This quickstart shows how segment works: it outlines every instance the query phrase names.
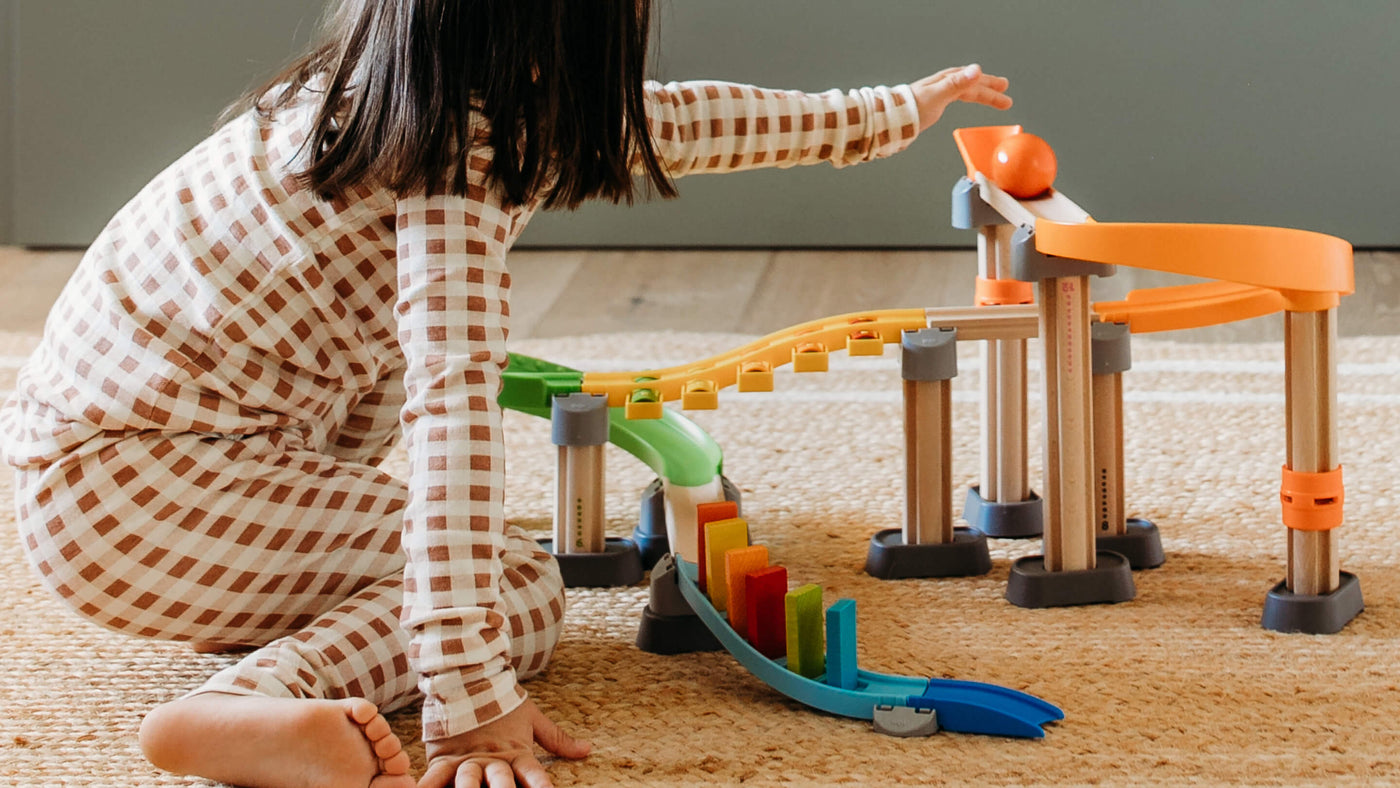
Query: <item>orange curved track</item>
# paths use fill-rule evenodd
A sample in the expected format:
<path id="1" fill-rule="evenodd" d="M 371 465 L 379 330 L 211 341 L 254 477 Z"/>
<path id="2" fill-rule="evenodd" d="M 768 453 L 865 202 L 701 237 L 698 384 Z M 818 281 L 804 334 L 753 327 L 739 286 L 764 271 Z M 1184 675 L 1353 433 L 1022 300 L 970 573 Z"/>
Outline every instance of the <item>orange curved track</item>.
<path id="1" fill-rule="evenodd" d="M 1288 228 L 1214 224 L 1091 223 L 1069 224 L 1040 218 L 1035 225 L 1036 249 L 1042 253 L 1066 258 L 1181 274 L 1279 291 L 1286 308 L 1295 311 L 1318 311 L 1336 306 L 1341 296 L 1354 291 L 1352 247 L 1348 242 L 1330 235 Z"/>

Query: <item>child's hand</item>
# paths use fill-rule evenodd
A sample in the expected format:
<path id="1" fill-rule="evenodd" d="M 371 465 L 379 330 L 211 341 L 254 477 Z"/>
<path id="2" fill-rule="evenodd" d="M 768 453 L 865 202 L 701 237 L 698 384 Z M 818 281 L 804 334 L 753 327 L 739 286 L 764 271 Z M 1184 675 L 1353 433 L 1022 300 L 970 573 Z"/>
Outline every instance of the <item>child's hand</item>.
<path id="1" fill-rule="evenodd" d="M 1010 82 L 1005 78 L 984 74 L 979 65 L 945 69 L 910 85 L 917 101 L 920 118 L 920 130 L 926 129 L 937 121 L 949 105 L 955 101 L 983 104 L 1003 111 L 1012 105 L 1011 98 L 1004 94 Z"/>
<path id="2" fill-rule="evenodd" d="M 533 744 L 538 743 L 546 750 L 558 756 L 574 759 L 586 757 L 592 747 L 589 743 L 572 738 L 544 715 L 528 698 L 512 712 L 480 728 L 452 738 L 426 742 L 428 767 L 417 788 L 512 788 L 517 785 L 529 788 L 551 788 L 552 784 L 543 766 L 534 754 Z"/>

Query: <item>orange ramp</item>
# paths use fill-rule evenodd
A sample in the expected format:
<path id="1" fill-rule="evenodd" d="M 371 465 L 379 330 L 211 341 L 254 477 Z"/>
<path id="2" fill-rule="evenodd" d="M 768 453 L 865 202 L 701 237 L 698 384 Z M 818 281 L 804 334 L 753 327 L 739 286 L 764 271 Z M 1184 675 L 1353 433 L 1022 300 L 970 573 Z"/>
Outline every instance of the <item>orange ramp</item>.
<path id="1" fill-rule="evenodd" d="M 1275 313 L 1287 309 L 1287 302 L 1282 293 L 1273 289 L 1228 282 L 1207 282 L 1197 284 L 1134 290 L 1121 301 L 1093 303 L 1093 310 L 1101 322 L 1128 324 L 1131 333 L 1146 333 L 1197 328 L 1239 321 Z"/>
<path id="2" fill-rule="evenodd" d="M 1175 273 L 1279 291 L 1286 308 L 1293 311 L 1319 311 L 1337 306 L 1340 296 L 1354 291 L 1352 246 L 1342 239 L 1319 233 L 1288 228 L 1240 225 L 1155 223 L 1103 223 L 1069 224 L 1042 219 L 1036 220 L 1035 241 L 1037 251 L 1060 257 Z"/>

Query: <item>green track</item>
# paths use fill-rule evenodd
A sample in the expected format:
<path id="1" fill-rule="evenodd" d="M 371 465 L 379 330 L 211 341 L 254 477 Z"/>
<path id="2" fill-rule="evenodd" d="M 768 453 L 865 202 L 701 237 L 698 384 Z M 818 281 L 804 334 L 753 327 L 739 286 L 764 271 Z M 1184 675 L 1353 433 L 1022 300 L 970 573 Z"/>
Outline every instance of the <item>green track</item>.
<path id="1" fill-rule="evenodd" d="M 634 456 L 671 484 L 693 487 L 709 484 L 722 473 L 722 452 L 717 443 L 696 424 L 673 410 L 667 409 L 661 419 L 627 420 L 623 407 L 611 407 L 609 411 L 609 441 Z M 550 419 L 552 397 L 582 391 L 583 371 L 528 356 L 511 353 L 498 402 L 505 408 Z"/>

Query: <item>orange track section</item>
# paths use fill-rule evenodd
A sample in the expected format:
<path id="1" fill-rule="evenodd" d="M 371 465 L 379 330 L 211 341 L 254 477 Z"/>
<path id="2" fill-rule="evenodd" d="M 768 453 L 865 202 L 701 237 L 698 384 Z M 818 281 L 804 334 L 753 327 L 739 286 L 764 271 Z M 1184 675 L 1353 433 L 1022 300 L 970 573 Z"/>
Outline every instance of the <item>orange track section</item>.
<path id="1" fill-rule="evenodd" d="M 1335 307 L 1341 296 L 1354 291 L 1352 246 L 1342 239 L 1319 233 L 1288 228 L 1213 224 L 1137 223 L 1104 223 L 1068 224 L 1039 219 L 1035 226 L 1036 250 L 1060 257 L 1182 274 L 1278 291 L 1286 309 L 1294 311 L 1318 311 Z"/>
<path id="2" fill-rule="evenodd" d="M 1093 310 L 1102 322 L 1126 323 L 1133 334 L 1197 328 L 1249 319 L 1279 312 L 1287 308 L 1287 301 L 1278 290 L 1228 282 L 1208 282 L 1187 285 L 1136 290 L 1128 293 L 1124 301 L 1093 303 Z"/>

